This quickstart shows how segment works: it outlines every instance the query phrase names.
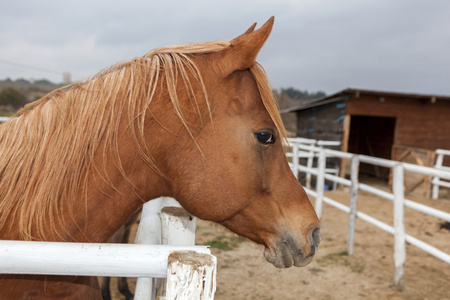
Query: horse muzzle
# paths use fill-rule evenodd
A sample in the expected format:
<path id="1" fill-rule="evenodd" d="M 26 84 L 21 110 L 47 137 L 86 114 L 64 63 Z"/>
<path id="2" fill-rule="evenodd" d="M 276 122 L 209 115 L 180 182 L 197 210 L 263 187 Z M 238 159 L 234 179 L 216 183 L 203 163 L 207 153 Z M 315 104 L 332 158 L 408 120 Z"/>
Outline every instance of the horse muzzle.
<path id="1" fill-rule="evenodd" d="M 264 254 L 266 260 L 278 268 L 288 268 L 292 266 L 301 267 L 305 266 L 311 262 L 313 257 L 316 252 L 321 241 L 321 234 L 320 229 L 318 226 L 311 229 L 307 239 L 295 239 L 292 234 L 285 234 L 269 247 L 266 246 Z"/>

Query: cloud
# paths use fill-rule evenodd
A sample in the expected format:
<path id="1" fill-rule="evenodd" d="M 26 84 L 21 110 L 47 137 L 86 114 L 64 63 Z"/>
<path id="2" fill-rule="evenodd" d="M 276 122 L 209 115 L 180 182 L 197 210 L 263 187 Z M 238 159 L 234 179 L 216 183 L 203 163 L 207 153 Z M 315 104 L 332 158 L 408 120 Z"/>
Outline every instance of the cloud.
<path id="1" fill-rule="evenodd" d="M 141 55 L 154 48 L 168 45 L 233 38 L 243 32 L 255 21 L 261 26 L 272 14 L 276 17 L 275 26 L 271 37 L 258 58 L 266 69 L 274 88 L 294 86 L 299 89 L 322 90 L 331 93 L 350 86 L 410 92 L 450 94 L 450 88 L 443 78 L 450 78 L 450 59 L 447 53 L 450 48 L 450 18 L 450 3 L 443 0 L 433 1 L 433 4 L 419 0 L 371 1 L 341 0 L 337 1 L 313 0 L 299 1 L 293 0 L 265 1 L 219 0 L 215 1 L 195 0 L 137 1 L 100 0 L 62 1 L 50 0 L 43 2 L 28 0 L 19 1 L 7 0 L 0 12 L 0 59 L 61 72 L 70 71 L 75 79 L 85 78 L 112 64 Z M 56 75 L 0 63 L 0 77 L 48 78 L 59 82 L 63 77 Z"/>

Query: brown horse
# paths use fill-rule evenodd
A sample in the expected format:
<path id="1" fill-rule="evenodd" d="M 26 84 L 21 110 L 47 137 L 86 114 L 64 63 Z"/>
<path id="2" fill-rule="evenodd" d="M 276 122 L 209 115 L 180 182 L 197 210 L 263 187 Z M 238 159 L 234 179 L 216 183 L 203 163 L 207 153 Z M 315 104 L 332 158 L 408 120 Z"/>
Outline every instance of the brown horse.
<path id="1" fill-rule="evenodd" d="M 242 35 L 229 42 L 212 42 L 155 49 L 143 56 L 107 69 L 83 84 L 78 84 L 67 91 L 59 90 L 27 106 L 14 118 L 0 126 L 0 239 L 91 242 L 106 242 L 146 200 L 162 196 L 175 197 L 187 211 L 200 218 L 214 221 L 264 246 L 266 259 L 277 267 L 304 266 L 310 262 L 320 242 L 320 233 L 318 220 L 306 194 L 290 170 L 283 148 L 285 131 L 265 73 L 255 58 L 272 30 L 273 18 L 255 32 L 255 25 Z M 0 279 L 1 299 L 96 299 L 101 297 L 97 278 L 74 276 L 24 276 L 2 275 Z"/>

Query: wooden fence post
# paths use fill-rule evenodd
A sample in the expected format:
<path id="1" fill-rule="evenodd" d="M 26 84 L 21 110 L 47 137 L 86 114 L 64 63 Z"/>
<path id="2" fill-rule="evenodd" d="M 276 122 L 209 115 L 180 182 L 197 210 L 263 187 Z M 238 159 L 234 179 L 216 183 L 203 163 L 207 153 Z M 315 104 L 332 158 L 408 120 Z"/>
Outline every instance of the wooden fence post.
<path id="1" fill-rule="evenodd" d="M 144 204 L 142 211 L 140 222 L 134 243 L 138 244 L 157 245 L 161 244 L 161 223 L 159 215 L 161 208 L 162 198 L 156 198 Z M 155 300 L 154 287 L 154 278 L 143 278 L 137 278 L 134 300 Z"/>
<path id="2" fill-rule="evenodd" d="M 439 177 L 434 177 L 433 181 L 432 179 L 433 184 L 432 191 L 432 199 L 438 199 L 439 197 Z M 443 153 L 437 153 L 437 157 L 436 162 L 434 168 L 435 168 L 439 169 L 441 166 L 442 168 L 444 155 Z"/>
<path id="3" fill-rule="evenodd" d="M 347 246 L 347 252 L 349 255 L 353 255 L 354 237 L 355 227 L 358 196 L 359 183 L 358 179 L 359 169 L 359 157 L 356 155 L 354 155 L 351 160 L 351 181 L 350 204 L 350 208 L 348 225 Z"/>
<path id="4" fill-rule="evenodd" d="M 311 168 L 313 167 L 313 163 L 315 154 L 313 150 L 310 150 L 308 153 L 307 164 L 307 168 Z M 310 189 L 311 187 L 311 177 L 312 177 L 310 172 L 307 172 L 306 175 L 306 187 Z M 314 143 L 313 145 L 310 146 L 314 146 Z M 317 178 L 316 179 L 317 181 Z"/>
<path id="5" fill-rule="evenodd" d="M 321 218 L 323 201 L 324 193 L 325 175 L 326 159 L 326 155 L 324 149 L 319 150 L 318 167 L 318 174 L 316 178 L 317 182 L 316 183 L 316 190 L 317 194 L 315 204 L 315 210 L 317 215 L 319 219 Z"/>
<path id="6" fill-rule="evenodd" d="M 161 208 L 161 224 L 162 228 L 161 243 L 164 245 L 195 245 L 196 218 L 188 213 L 181 207 L 176 207 L 169 206 Z"/>
<path id="7" fill-rule="evenodd" d="M 298 180 L 299 170 L 299 149 L 297 144 L 296 143 L 292 143 L 291 147 L 292 149 L 292 154 L 293 154 L 292 158 L 293 170 L 294 175 Z"/>
<path id="8" fill-rule="evenodd" d="M 166 300 L 210 300 L 214 299 L 214 295 L 216 288 L 216 268 L 217 262 L 216 257 L 206 254 L 202 254 L 192 251 L 181 251 L 177 252 L 171 253 L 168 259 L 167 287 Z"/>
<path id="9" fill-rule="evenodd" d="M 405 244 L 406 240 L 405 236 L 404 219 L 404 170 L 402 164 L 396 164 L 393 169 L 393 183 L 394 205 L 394 252 L 395 274 L 395 284 L 401 289 L 403 285 L 404 265 L 406 257 L 406 246 Z"/>
<path id="10" fill-rule="evenodd" d="M 182 207 L 176 207 L 168 206 L 161 209 L 161 243 L 164 245 L 177 245 L 186 246 L 195 245 L 195 241 L 196 219 L 185 211 Z M 156 299 L 165 299 L 166 293 L 166 285 L 167 279 L 156 279 Z"/>

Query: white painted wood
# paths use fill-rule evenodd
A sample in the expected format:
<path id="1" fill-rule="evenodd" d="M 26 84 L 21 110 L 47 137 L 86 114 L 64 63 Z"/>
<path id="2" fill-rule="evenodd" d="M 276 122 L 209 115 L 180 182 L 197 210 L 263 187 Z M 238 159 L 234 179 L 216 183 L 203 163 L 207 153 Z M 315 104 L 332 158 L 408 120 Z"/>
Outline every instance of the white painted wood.
<path id="1" fill-rule="evenodd" d="M 145 204 L 143 208 L 142 216 L 136 239 L 137 243 L 151 244 L 178 245 L 195 245 L 195 219 L 181 208 L 180 204 L 175 199 L 168 197 L 161 197 Z M 152 300 L 156 298 L 159 300 L 165 299 L 165 288 L 166 280 L 163 278 L 138 278 L 135 293 L 135 300 Z"/>
<path id="2" fill-rule="evenodd" d="M 408 163 L 401 163 L 405 171 L 417 173 L 423 175 L 438 177 L 443 179 L 450 180 L 450 171 L 441 169 L 426 167 Z M 380 166 L 391 168 L 398 164 L 398 162 L 380 158 L 372 157 L 364 155 L 360 155 L 360 162 L 363 162 L 375 165 Z M 331 155 L 332 150 L 326 150 L 328 155 L 332 156 Z"/>
<path id="3" fill-rule="evenodd" d="M 360 155 L 361 161 L 381 166 L 392 167 L 401 164 L 405 170 L 424 175 L 439 177 L 445 179 L 450 178 L 450 170 L 424 167 L 410 164 L 402 163 L 371 157 Z M 450 264 L 450 255 L 405 233 L 405 241 L 445 262 Z M 407 199 L 403 197 L 403 202 L 404 206 L 441 219 L 446 221 L 450 221 L 450 213 L 435 209 Z M 395 234 L 394 228 L 365 214 L 357 211 L 355 216 L 393 235 Z M 394 201 L 394 194 L 372 187 L 366 184 L 359 183 L 359 189 L 379 196 L 389 200 Z M 347 213 L 350 213 L 350 207 L 329 198 L 321 196 L 323 202 Z M 330 157 L 336 157 L 350 159 L 353 154 L 333 150 L 325 149 L 325 153 Z M 351 181 L 343 178 L 339 178 L 329 174 L 325 174 L 325 179 L 337 182 L 347 186 L 351 186 Z M 298 169 L 302 172 L 310 173 L 317 176 L 319 172 L 315 169 L 311 169 L 304 166 L 300 165 Z M 306 151 L 312 149 L 318 154 L 321 148 L 304 145 L 298 145 L 299 149 Z M 318 198 L 318 191 L 313 191 L 309 189 L 305 188 L 306 194 Z M 450 154 L 450 150 L 444 150 L 445 152 Z M 440 149 L 435 152 L 438 153 Z"/>
<path id="4" fill-rule="evenodd" d="M 313 151 L 310 151 L 309 154 L 310 154 L 307 160 L 307 168 L 312 168 L 313 166 L 314 156 L 315 156 Z M 306 176 L 306 186 L 307 188 L 311 188 L 311 173 L 307 173 Z"/>
<path id="5" fill-rule="evenodd" d="M 410 208 L 416 210 L 434 217 L 439 218 L 448 222 L 450 222 L 450 213 L 444 212 L 425 205 L 406 199 L 404 201 L 405 206 Z"/>
<path id="6" fill-rule="evenodd" d="M 170 206 L 177 207 L 181 207 L 181 206 L 177 200 L 171 197 L 161 197 L 162 203 L 162 207 Z"/>
<path id="7" fill-rule="evenodd" d="M 288 138 L 288 142 L 291 143 L 301 144 L 310 145 L 314 145 L 317 141 L 314 139 L 309 139 L 298 137 L 294 137 L 296 138 Z"/>
<path id="8" fill-rule="evenodd" d="M 378 166 L 386 167 L 387 168 L 391 168 L 395 166 L 399 162 L 396 162 L 386 159 L 364 155 L 360 155 L 360 162 L 362 162 L 372 164 Z"/>
<path id="9" fill-rule="evenodd" d="M 450 255 L 426 243 L 416 238 L 409 235 L 405 235 L 406 241 L 407 242 L 412 245 L 428 253 L 445 262 L 450 265 Z"/>
<path id="10" fill-rule="evenodd" d="M 154 245 L 161 244 L 161 220 L 159 215 L 161 210 L 162 201 L 161 197 L 150 201 L 144 204 L 142 210 L 141 217 L 134 244 L 141 244 Z"/>
<path id="11" fill-rule="evenodd" d="M 404 265 L 406 258 L 406 243 L 405 239 L 404 216 L 404 172 L 403 167 L 400 163 L 394 167 L 393 172 L 393 182 L 394 204 L 394 230 L 395 228 L 394 239 L 395 242 L 394 247 L 394 253 L 395 275 L 395 284 L 400 287 L 404 286 L 403 285 Z"/>
<path id="12" fill-rule="evenodd" d="M 341 143 L 340 141 L 331 141 L 319 140 L 318 142 L 317 140 L 317 145 L 320 147 L 332 146 L 333 147 L 338 147 L 342 144 Z"/>
<path id="13" fill-rule="evenodd" d="M 403 166 L 405 171 L 407 171 L 417 173 L 422 175 L 426 175 L 435 177 L 439 177 L 441 179 L 450 180 L 450 170 L 446 169 L 445 170 L 442 166 L 440 169 L 436 168 L 433 168 L 417 165 L 406 163 L 402 163 Z"/>
<path id="14" fill-rule="evenodd" d="M 450 222 L 450 213 L 439 210 L 433 208 L 404 198 L 404 203 L 406 207 L 410 208 L 440 219 Z M 360 183 L 359 186 L 360 190 L 365 191 L 384 198 L 388 200 L 393 201 L 394 199 L 394 195 L 390 193 L 368 185 Z"/>
<path id="15" fill-rule="evenodd" d="M 164 245 L 195 245 L 196 218 L 189 214 L 181 207 L 166 206 L 161 209 L 161 226 L 162 230 L 161 243 Z M 165 278 L 156 279 L 155 287 L 156 299 L 161 300 L 165 299 L 166 293 L 167 282 Z"/>
<path id="16" fill-rule="evenodd" d="M 298 155 L 299 150 L 296 144 L 293 144 L 291 145 L 292 149 L 293 157 L 292 155 L 293 172 L 295 177 L 298 178 L 298 174 L 299 170 L 298 171 L 299 161 L 299 153 Z"/>
<path id="17" fill-rule="evenodd" d="M 435 152 L 438 154 L 442 154 L 445 155 L 450 156 L 450 150 L 438 149 L 437 148 Z"/>
<path id="18" fill-rule="evenodd" d="M 167 292 L 165 299 L 168 300 L 210 300 L 214 299 L 214 295 L 216 288 L 216 269 L 217 261 L 215 257 L 211 255 L 200 254 L 190 251 L 185 251 L 183 252 L 176 252 L 171 254 L 168 259 Z"/>
<path id="19" fill-rule="evenodd" d="M 316 187 L 317 194 L 315 204 L 315 210 L 318 217 L 320 220 L 322 213 L 322 206 L 324 194 L 324 185 L 325 177 L 324 179 L 325 171 L 326 159 L 325 152 L 322 148 L 319 153 L 318 164 L 318 171 Z"/>
<path id="20" fill-rule="evenodd" d="M 145 203 L 142 210 L 141 217 L 134 244 L 158 245 L 161 244 L 161 225 L 160 214 L 162 202 L 162 198 L 157 198 Z M 154 279 L 147 277 L 141 277 L 137 279 L 134 300 L 155 300 L 154 287 Z"/>
<path id="21" fill-rule="evenodd" d="M 154 300 L 155 298 L 154 291 L 153 293 L 154 287 L 154 278 L 141 277 L 137 279 L 134 295 L 134 300 Z"/>
<path id="22" fill-rule="evenodd" d="M 442 251 L 413 237 L 406 234 L 405 237 L 407 242 L 412 245 L 424 251 L 449 264 L 450 264 L 450 255 L 445 253 Z M 382 222 L 364 213 L 356 211 L 356 217 L 390 234 L 394 235 L 395 231 L 393 227 Z M 327 204 L 336 208 L 344 212 L 349 213 L 351 209 L 347 206 L 327 197 L 324 197 L 323 201 Z M 305 189 L 306 193 L 311 196 L 316 197 L 317 195 L 315 191 L 309 189 Z"/>
<path id="23" fill-rule="evenodd" d="M 432 191 L 432 199 L 438 199 L 439 195 L 439 177 L 434 177 L 433 181 L 432 182 L 433 186 Z M 439 168 L 442 167 L 443 163 L 444 153 L 436 151 L 437 155 L 436 163 L 435 164 L 435 168 Z"/>
<path id="24" fill-rule="evenodd" d="M 294 159 L 295 159 L 297 163 L 295 166 L 296 173 L 296 177 L 298 178 L 299 166 L 299 159 L 302 158 L 307 158 L 307 166 L 308 168 L 312 168 L 315 155 L 314 152 L 314 148 L 310 148 L 306 149 L 306 153 L 305 151 L 300 151 L 300 147 L 303 146 L 310 147 L 314 147 L 317 141 L 313 139 L 295 138 L 289 138 L 288 140 L 293 143 L 294 143 L 295 148 Z M 305 185 L 307 188 L 311 188 L 311 173 L 307 172 L 306 174 L 306 178 Z"/>
<path id="25" fill-rule="evenodd" d="M 443 158 L 445 154 L 445 152 L 440 151 L 436 151 L 437 153 L 437 157 L 435 167 L 438 168 L 442 167 L 443 163 Z"/>
<path id="26" fill-rule="evenodd" d="M 417 173 L 422 175 L 435 176 L 450 180 L 450 172 L 447 170 L 422 166 L 414 164 L 407 163 L 401 162 L 402 166 L 403 166 L 405 171 Z M 391 168 L 398 164 L 399 162 L 380 158 L 372 157 L 364 155 L 360 155 L 360 162 L 363 162 L 375 165 L 380 166 Z M 329 154 L 330 150 L 326 150 L 327 154 Z"/>
<path id="27" fill-rule="evenodd" d="M 450 180 L 450 171 L 442 170 L 434 168 L 424 167 L 405 163 L 401 163 L 406 171 L 412 172 L 429 176 L 438 176 L 438 177 Z M 450 214 L 421 204 L 407 199 L 404 200 L 405 206 L 430 215 L 450 222 Z M 391 161 L 387 160 L 363 155 L 359 155 L 360 161 L 367 163 L 391 168 L 395 166 L 398 162 Z M 394 197 L 392 194 L 379 189 L 360 183 L 359 186 L 360 189 L 374 194 L 389 200 L 393 201 Z M 325 153 L 330 157 L 337 157 L 345 159 L 351 159 L 354 154 L 327 149 L 324 149 Z M 343 185 L 350 186 L 351 184 L 349 180 L 342 178 L 337 178 L 334 176 L 329 174 L 325 174 L 326 179 Z M 300 171 L 317 175 L 318 171 L 314 169 L 310 169 L 299 164 L 299 169 Z M 313 147 L 305 145 L 298 145 L 299 148 L 306 150 L 312 149 L 318 153 L 321 149 L 317 147 Z"/>
<path id="28" fill-rule="evenodd" d="M 147 277 L 164 278 L 167 274 L 167 258 L 172 251 L 190 250 L 210 254 L 208 246 L 180 246 L 158 245 L 112 244 L 86 243 L 38 242 L 2 240 L 0 244 L 0 274 L 32 274 L 65 275 L 99 276 L 122 277 Z"/>
<path id="29" fill-rule="evenodd" d="M 359 170 L 359 160 L 357 155 L 354 155 L 351 161 L 351 180 L 350 203 L 350 208 L 348 225 L 347 242 L 347 252 L 349 255 L 353 255 L 354 236 L 356 220 L 357 204 L 358 198 L 359 182 L 358 178 Z"/>
<path id="30" fill-rule="evenodd" d="M 319 151 L 325 146 L 339 146 L 341 143 L 338 141 L 317 141 L 312 139 L 294 138 L 287 138 L 290 144 L 292 149 L 292 153 L 288 153 L 287 156 L 292 158 L 292 163 L 290 165 L 297 179 L 300 169 L 299 158 L 307 158 L 306 168 L 312 169 L 315 157 L 316 157 L 315 151 Z M 305 180 L 305 184 L 306 188 L 311 188 L 311 175 L 314 175 L 314 173 L 306 172 Z M 339 169 L 326 169 L 324 173 L 339 174 Z M 337 183 L 333 183 L 333 189 L 336 189 Z M 300 152 L 300 149 L 305 150 Z M 318 147 L 315 147 L 317 143 Z"/>
<path id="31" fill-rule="evenodd" d="M 196 218 L 188 213 L 181 207 L 164 207 L 161 211 L 161 218 L 162 234 L 161 241 L 163 245 L 195 245 Z"/>
<path id="32" fill-rule="evenodd" d="M 450 188 L 450 182 L 442 181 L 438 179 L 440 178 L 435 177 L 437 178 L 434 178 L 432 183 L 437 185 L 439 186 L 441 186 L 445 187 Z M 438 197 L 438 196 L 439 195 L 435 196 Z"/>
<path id="33" fill-rule="evenodd" d="M 351 181 L 347 179 L 339 177 L 339 176 L 328 173 L 325 173 L 325 179 L 329 180 L 335 183 L 332 184 L 334 185 L 341 184 L 345 186 L 351 186 Z M 339 168 L 335 169 L 330 169 L 333 173 L 338 174 L 339 174 Z M 334 186 L 334 190 L 336 190 L 336 186 Z"/>

